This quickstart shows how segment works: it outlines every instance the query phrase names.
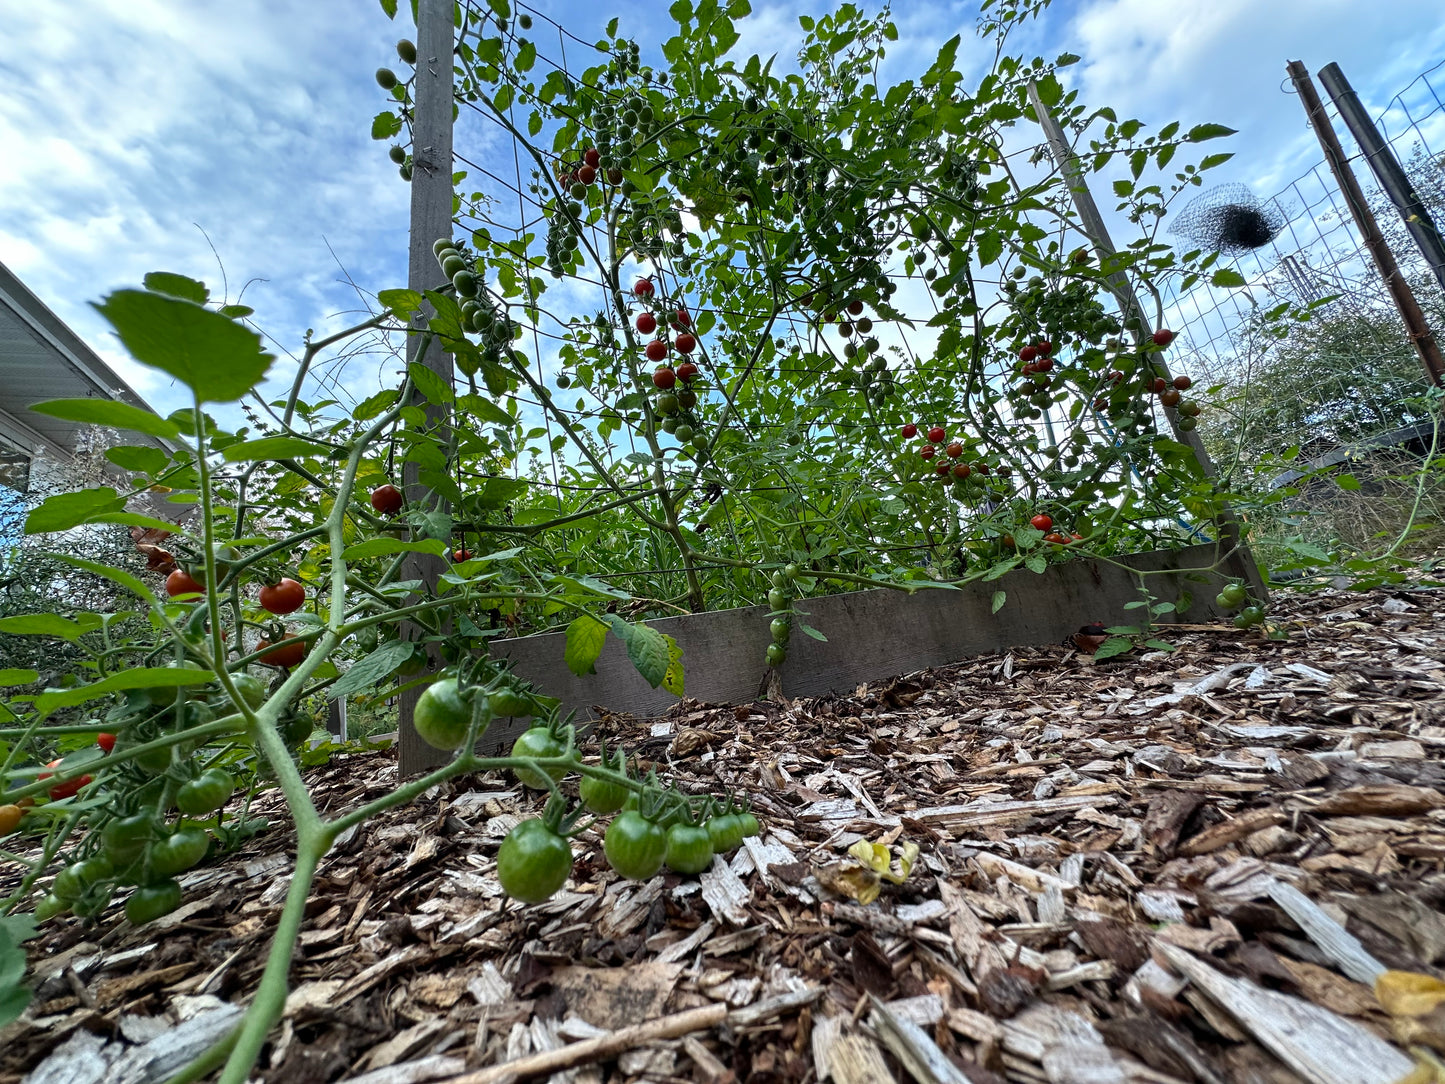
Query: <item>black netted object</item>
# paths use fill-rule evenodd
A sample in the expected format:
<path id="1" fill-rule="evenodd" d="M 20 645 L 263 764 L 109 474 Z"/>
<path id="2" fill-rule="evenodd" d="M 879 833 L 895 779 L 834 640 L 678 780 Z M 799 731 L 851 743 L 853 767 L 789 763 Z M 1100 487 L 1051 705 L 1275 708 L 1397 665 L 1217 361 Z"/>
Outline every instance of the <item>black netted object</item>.
<path id="1" fill-rule="evenodd" d="M 1284 219 L 1277 210 L 1262 204 L 1244 184 L 1232 183 L 1215 187 L 1195 198 L 1179 213 L 1169 231 L 1185 237 L 1210 250 L 1227 255 L 1237 255 L 1260 248 L 1274 239 L 1284 227 Z"/>

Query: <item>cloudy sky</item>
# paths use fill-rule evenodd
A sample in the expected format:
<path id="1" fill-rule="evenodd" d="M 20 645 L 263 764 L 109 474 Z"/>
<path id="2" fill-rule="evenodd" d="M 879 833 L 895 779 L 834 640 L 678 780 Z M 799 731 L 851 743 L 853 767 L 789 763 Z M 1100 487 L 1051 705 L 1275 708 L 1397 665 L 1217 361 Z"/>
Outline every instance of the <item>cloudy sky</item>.
<path id="1" fill-rule="evenodd" d="M 374 0 L 75 0 L 63 5 L 0 0 L 0 24 L 9 46 L 0 52 L 0 146 L 0 258 L 164 413 L 186 403 L 168 380 L 128 362 L 89 302 L 158 268 L 205 279 L 216 293 L 244 299 L 280 349 L 295 349 L 306 329 L 343 328 L 365 309 L 365 295 L 405 283 L 408 189 L 368 129 L 386 100 L 372 78 L 377 66 L 395 64 L 394 41 L 414 34 L 402 19 L 390 23 Z M 1068 50 L 1085 58 L 1068 73 L 1086 101 L 1157 125 L 1218 120 L 1240 131 L 1229 143 L 1237 158 L 1216 175 L 1271 194 L 1319 157 L 1296 98 L 1286 90 L 1284 62 L 1301 58 L 1312 71 L 1337 60 L 1373 112 L 1445 53 L 1445 11 L 1437 0 L 1060 0 L 1015 43 L 1020 50 L 1050 56 Z M 923 70 L 942 41 L 959 31 L 971 42 L 978 4 L 897 0 L 892 8 L 901 33 L 884 76 L 896 81 Z M 658 0 L 536 0 L 538 8 L 589 41 L 613 13 L 650 54 L 668 34 L 667 4 Z M 738 49 L 791 56 L 799 14 L 825 11 L 823 3 L 758 3 Z M 980 46 L 961 51 L 960 62 L 976 69 L 985 60 Z M 386 363 L 377 358 L 355 386 L 374 380 Z"/>

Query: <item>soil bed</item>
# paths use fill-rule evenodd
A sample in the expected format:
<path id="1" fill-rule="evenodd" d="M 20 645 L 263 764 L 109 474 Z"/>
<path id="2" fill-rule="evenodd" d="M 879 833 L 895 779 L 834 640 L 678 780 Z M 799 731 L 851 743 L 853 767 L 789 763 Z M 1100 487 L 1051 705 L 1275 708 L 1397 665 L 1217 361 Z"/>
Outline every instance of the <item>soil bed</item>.
<path id="1" fill-rule="evenodd" d="M 1275 596 L 1284 641 L 1222 627 L 1185 626 L 1166 635 L 1180 650 L 1095 661 L 1072 645 L 1019 649 L 861 687 L 848 696 L 717 707 L 686 701 L 654 720 L 605 715 L 598 729 L 690 787 L 752 794 L 765 832 L 701 877 L 622 882 L 607 868 L 596 832 L 578 838 L 573 879 L 547 904 L 525 908 L 503 898 L 491 872 L 505 832 L 541 807 L 536 795 L 496 775 L 466 778 L 361 827 L 322 864 L 298 953 L 288 1011 L 258 1071 L 264 1081 L 417 1084 L 502 1065 L 578 1081 L 769 1081 L 1336 1082 L 1397 1081 L 1416 1062 L 1405 1041 L 1445 1050 L 1445 1010 L 1394 1019 L 1382 1010 L 1371 983 L 1386 968 L 1445 978 L 1445 625 L 1445 591 L 1404 589 Z M 25 1018 L 0 1033 L 0 1084 L 25 1077 L 72 1082 L 157 1079 L 190 1048 L 211 1042 L 254 988 L 288 883 L 288 833 L 277 827 L 186 879 L 183 907 L 144 929 L 128 926 L 115 903 L 95 924 L 61 919 L 28 945 L 40 993 Z M 334 813 L 396 784 L 393 753 L 339 756 L 309 776 L 319 807 Z M 848 852 L 859 841 L 921 850 L 904 882 L 878 884 Z M 256 808 L 283 825 L 278 794 L 266 794 Z M 661 1017 L 670 1027 L 624 1030 Z"/>

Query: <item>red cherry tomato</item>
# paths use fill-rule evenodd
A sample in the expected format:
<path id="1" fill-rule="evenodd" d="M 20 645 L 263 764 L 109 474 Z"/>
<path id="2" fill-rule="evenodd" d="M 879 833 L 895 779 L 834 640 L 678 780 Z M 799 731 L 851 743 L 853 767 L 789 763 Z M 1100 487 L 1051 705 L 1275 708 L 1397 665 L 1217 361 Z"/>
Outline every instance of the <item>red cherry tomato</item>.
<path id="1" fill-rule="evenodd" d="M 935 464 L 935 473 L 940 476 L 947 476 L 950 474 L 951 468 L 949 463 L 945 461 Z"/>
<path id="2" fill-rule="evenodd" d="M 913 423 L 908 423 L 902 426 L 901 432 L 902 438 L 909 439 L 915 437 L 918 431 L 917 425 Z"/>
<path id="3" fill-rule="evenodd" d="M 93 781 L 93 777 L 88 774 L 58 783 L 49 789 L 49 795 L 51 799 L 57 801 L 72 797 L 78 793 L 81 788 Z M 36 778 L 42 780 L 53 776 L 54 772 L 46 771 L 38 774 Z M 48 763 L 47 768 L 58 768 L 62 761 L 57 759 Z"/>
<path id="4" fill-rule="evenodd" d="M 653 361 L 661 361 L 665 359 L 668 353 L 667 344 L 659 339 L 655 339 L 648 343 L 645 352 L 647 357 Z"/>
<path id="5" fill-rule="evenodd" d="M 674 322 L 675 326 L 686 328 L 692 327 L 692 320 L 689 312 L 685 309 L 680 309 L 676 311 Z"/>
<path id="6" fill-rule="evenodd" d="M 969 477 L 971 473 L 969 465 L 962 463 L 953 464 L 952 471 L 953 476 L 961 480 Z"/>
<path id="7" fill-rule="evenodd" d="M 1022 348 L 1019 353 L 1020 360 L 1026 363 L 1030 363 L 1038 356 L 1038 352 L 1035 347 L 1030 345 Z"/>
<path id="8" fill-rule="evenodd" d="M 919 453 L 923 459 L 927 460 L 933 458 L 936 453 L 936 447 L 932 444 L 925 444 L 920 447 Z"/>
<path id="9" fill-rule="evenodd" d="M 1173 380 L 1173 384 L 1174 388 L 1181 391 L 1188 390 L 1192 385 L 1192 379 L 1186 375 L 1178 375 Z"/>
<path id="10" fill-rule="evenodd" d="M 656 330 L 657 324 L 655 317 L 650 313 L 644 312 L 637 317 L 635 324 L 637 331 L 643 334 L 651 334 Z"/>
<path id="11" fill-rule="evenodd" d="M 273 614 L 282 615 L 294 612 L 304 604 L 306 595 L 304 586 L 292 578 L 282 578 L 277 584 L 264 586 L 259 593 L 259 600 L 262 607 Z"/>
<path id="12" fill-rule="evenodd" d="M 372 491 L 370 498 L 373 508 L 383 516 L 393 516 L 400 512 L 405 502 L 401 491 L 391 484 L 385 484 Z"/>
<path id="13" fill-rule="evenodd" d="M 1061 534 L 1054 532 L 1044 535 L 1044 540 L 1051 543 L 1061 545 L 1066 543 L 1067 539 Z"/>
<path id="14" fill-rule="evenodd" d="M 1035 529 L 1046 532 L 1050 531 L 1053 525 L 1052 519 L 1049 515 L 1040 513 L 1033 516 L 1030 521 L 1031 524 Z"/>
<path id="15" fill-rule="evenodd" d="M 935 444 L 943 442 L 946 437 L 946 432 L 944 428 L 940 426 L 935 426 L 928 429 L 927 436 L 930 441 Z"/>
<path id="16" fill-rule="evenodd" d="M 653 381 L 656 387 L 663 390 L 669 390 L 675 386 L 677 378 L 676 372 L 671 367 L 663 367 L 656 370 L 653 374 Z"/>
<path id="17" fill-rule="evenodd" d="M 1168 329 L 1161 328 L 1153 333 L 1152 340 L 1159 347 L 1166 347 L 1170 345 L 1175 337 L 1175 333 Z"/>
<path id="18" fill-rule="evenodd" d="M 177 569 L 170 573 L 166 580 L 165 585 L 168 596 L 173 598 L 180 596 L 204 594 L 204 587 L 193 578 L 190 573 L 182 569 Z"/>
<path id="19" fill-rule="evenodd" d="M 698 371 L 698 367 L 690 361 L 686 361 L 676 367 L 676 373 L 677 378 L 685 383 L 690 382 L 696 375 Z"/>
<path id="20" fill-rule="evenodd" d="M 633 290 L 634 294 L 639 297 L 644 298 L 653 297 L 655 290 L 654 285 L 650 279 L 643 278 L 636 281 Z"/>
<path id="21" fill-rule="evenodd" d="M 945 449 L 947 455 L 952 458 L 957 458 L 961 456 L 963 449 L 962 445 L 958 442 L 952 442 Z"/>
<path id="22" fill-rule="evenodd" d="M 1035 369 L 1039 372 L 1046 372 L 1051 371 L 1054 365 L 1054 360 L 1046 356 L 1035 363 Z"/>
<path id="23" fill-rule="evenodd" d="M 584 153 L 584 161 L 586 165 L 595 168 L 600 165 L 600 153 L 598 149 L 594 148 L 588 148 Z"/>
<path id="24" fill-rule="evenodd" d="M 452 552 L 452 558 L 455 563 L 460 563 L 471 560 L 473 555 L 471 551 L 465 548 L 460 548 Z"/>
<path id="25" fill-rule="evenodd" d="M 97 735 L 97 745 L 107 754 L 112 752 L 116 744 L 117 736 L 112 733 L 103 732 Z"/>
<path id="26" fill-rule="evenodd" d="M 674 343 L 675 347 L 680 353 L 687 354 L 692 352 L 696 345 L 696 339 L 692 334 L 685 334 L 678 335 Z"/>
<path id="27" fill-rule="evenodd" d="M 585 185 L 591 185 L 595 181 L 597 172 L 595 167 L 588 165 L 583 165 L 577 172 L 576 176 L 578 181 Z"/>
<path id="28" fill-rule="evenodd" d="M 1048 340 L 1040 340 L 1035 345 L 1037 352 L 1040 357 L 1045 357 L 1051 353 L 1054 345 Z"/>
<path id="29" fill-rule="evenodd" d="M 260 661 L 265 664 L 288 669 L 298 665 L 307 655 L 307 643 L 295 638 L 287 638 L 273 647 L 269 640 L 263 639 L 257 643 L 257 651 L 262 653 Z"/>

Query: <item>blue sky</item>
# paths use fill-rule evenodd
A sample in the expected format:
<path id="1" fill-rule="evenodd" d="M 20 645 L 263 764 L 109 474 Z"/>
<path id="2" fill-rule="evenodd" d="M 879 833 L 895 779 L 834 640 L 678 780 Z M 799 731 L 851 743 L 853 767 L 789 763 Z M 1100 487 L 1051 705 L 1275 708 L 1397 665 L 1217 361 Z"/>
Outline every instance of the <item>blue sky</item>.
<path id="1" fill-rule="evenodd" d="M 0 54 L 0 146 L 0 258 L 163 413 L 185 404 L 185 397 L 165 379 L 130 362 L 87 303 L 158 268 L 200 277 L 222 293 L 222 262 L 231 300 L 242 294 L 279 348 L 296 349 L 307 327 L 324 333 L 354 323 L 366 293 L 405 284 L 408 189 L 368 129 L 386 99 L 372 78 L 378 65 L 395 65 L 394 41 L 414 34 L 402 16 L 390 23 L 374 0 L 251 0 L 242 4 L 197 0 L 71 0 L 66 5 L 0 0 L 0 23 L 13 47 Z M 1271 194 L 1320 156 L 1297 100 L 1284 86 L 1286 59 L 1301 58 L 1312 71 L 1337 60 L 1373 112 L 1422 70 L 1445 57 L 1445 12 L 1435 0 L 1060 0 L 1014 47 L 1050 57 L 1067 49 L 1085 58 L 1068 75 L 1086 102 L 1157 125 L 1212 120 L 1240 129 L 1226 147 L 1237 156 L 1215 175 Z M 900 1 L 892 7 L 901 35 L 883 75 L 892 82 L 923 70 L 942 41 L 958 31 L 971 44 L 977 4 Z M 612 14 L 651 56 L 669 32 L 667 3 L 543 0 L 536 7 L 590 41 Z M 799 13 L 818 14 L 828 5 L 757 2 L 738 51 L 792 55 Z M 391 363 L 378 357 L 364 360 L 347 381 L 354 390 L 370 389 Z M 985 55 L 976 43 L 959 53 L 974 75 Z"/>

